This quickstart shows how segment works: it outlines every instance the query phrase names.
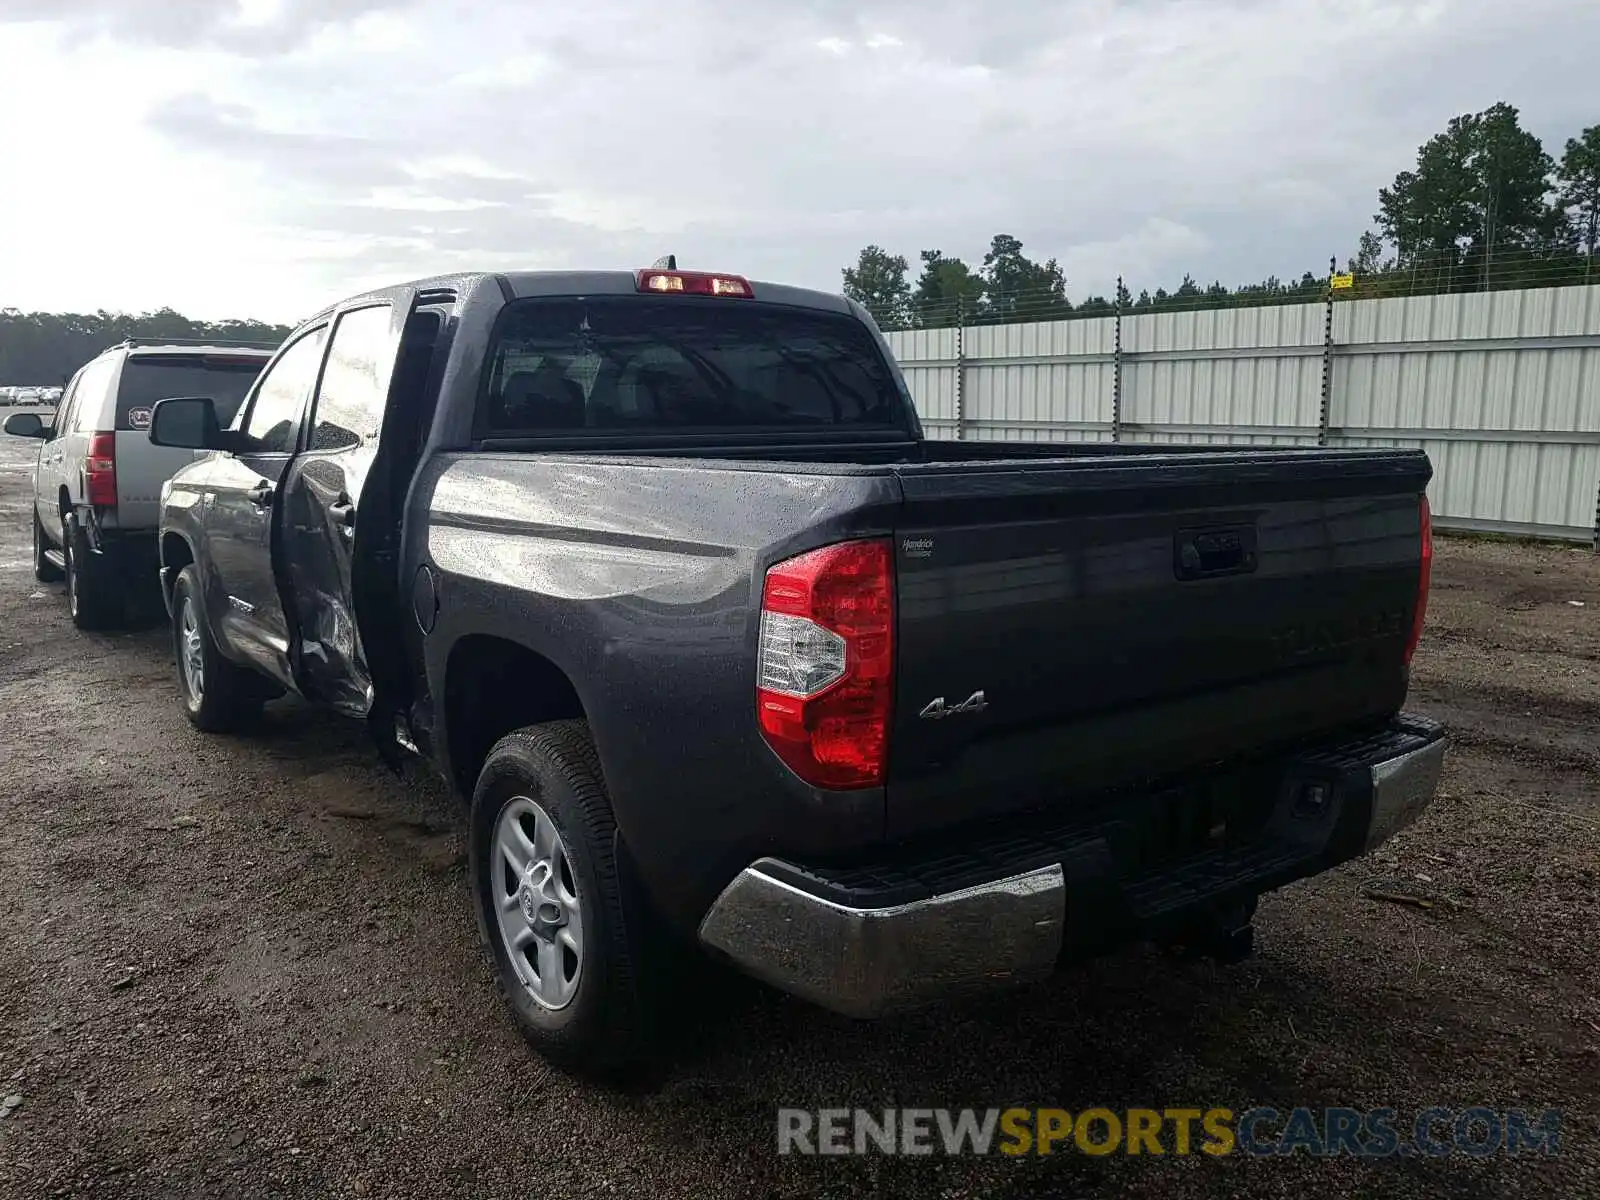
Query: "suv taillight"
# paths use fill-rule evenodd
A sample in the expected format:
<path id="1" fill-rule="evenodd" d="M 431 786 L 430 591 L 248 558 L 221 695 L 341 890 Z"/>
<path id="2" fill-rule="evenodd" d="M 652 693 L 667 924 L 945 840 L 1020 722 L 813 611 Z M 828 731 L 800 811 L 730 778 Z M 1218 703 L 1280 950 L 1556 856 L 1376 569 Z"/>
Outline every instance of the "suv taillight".
<path id="1" fill-rule="evenodd" d="M 1413 622 L 1405 652 L 1404 661 L 1409 666 L 1420 642 L 1423 631 L 1431 584 L 1431 568 L 1433 551 L 1430 504 L 1425 494 L 1420 498 L 1420 574 L 1415 604 Z"/>
<path id="2" fill-rule="evenodd" d="M 116 437 L 114 433 L 98 432 L 90 436 L 84 468 L 85 478 L 86 498 L 89 504 L 96 507 L 115 507 L 117 503 L 117 491 L 115 453 Z"/>
<path id="3" fill-rule="evenodd" d="M 892 706 L 894 610 L 892 543 L 888 538 L 830 545 L 774 565 L 765 575 L 759 642 L 757 705 L 761 729 L 768 744 L 793 771 L 815 787 L 841 790 L 877 786 L 884 783 Z"/>

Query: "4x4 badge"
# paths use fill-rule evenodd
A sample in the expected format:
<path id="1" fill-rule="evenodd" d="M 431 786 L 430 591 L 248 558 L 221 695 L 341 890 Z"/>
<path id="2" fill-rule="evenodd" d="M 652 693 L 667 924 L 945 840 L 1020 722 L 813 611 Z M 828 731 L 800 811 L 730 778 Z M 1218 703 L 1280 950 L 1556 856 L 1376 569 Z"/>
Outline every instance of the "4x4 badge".
<path id="1" fill-rule="evenodd" d="M 984 690 L 979 690 L 957 705 L 948 705 L 942 696 L 931 701 L 920 711 L 919 716 L 923 719 L 939 719 L 959 715 L 982 713 L 987 707 Z"/>

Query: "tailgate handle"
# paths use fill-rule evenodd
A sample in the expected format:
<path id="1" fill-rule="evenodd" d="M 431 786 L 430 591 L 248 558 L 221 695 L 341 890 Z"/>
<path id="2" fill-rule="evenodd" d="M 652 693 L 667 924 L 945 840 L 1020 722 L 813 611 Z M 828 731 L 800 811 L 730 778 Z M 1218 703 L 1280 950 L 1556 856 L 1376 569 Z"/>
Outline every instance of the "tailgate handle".
<path id="1" fill-rule="evenodd" d="M 1254 572 L 1257 564 L 1256 531 L 1253 525 L 1180 530 L 1175 537 L 1174 569 L 1178 579 L 1189 580 Z"/>

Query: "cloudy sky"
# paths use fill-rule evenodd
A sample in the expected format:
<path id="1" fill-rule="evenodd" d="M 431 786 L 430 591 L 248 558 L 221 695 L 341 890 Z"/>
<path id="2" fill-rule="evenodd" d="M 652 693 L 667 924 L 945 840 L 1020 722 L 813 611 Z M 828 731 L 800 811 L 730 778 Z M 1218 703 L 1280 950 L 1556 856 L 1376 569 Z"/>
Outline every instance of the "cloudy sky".
<path id="1" fill-rule="evenodd" d="M 1232 282 L 1323 268 L 1330 253 L 1349 254 L 1374 209 L 1376 193 L 1452 115 L 1508 99 L 1551 149 L 1600 117 L 1600 5 L 1590 0 L 580 0 L 0 0 L 0 306 L 52 309 L 176 307 L 197 316 L 260 316 L 288 321 L 364 286 L 470 267 L 640 266 L 671 250 L 682 262 L 837 290 L 840 268 L 870 241 L 915 260 L 924 247 L 979 260 L 993 232 L 1014 233 L 1034 256 L 1060 258 L 1076 298 L 1125 273 L 1134 289 L 1174 284 L 1185 273 Z"/>

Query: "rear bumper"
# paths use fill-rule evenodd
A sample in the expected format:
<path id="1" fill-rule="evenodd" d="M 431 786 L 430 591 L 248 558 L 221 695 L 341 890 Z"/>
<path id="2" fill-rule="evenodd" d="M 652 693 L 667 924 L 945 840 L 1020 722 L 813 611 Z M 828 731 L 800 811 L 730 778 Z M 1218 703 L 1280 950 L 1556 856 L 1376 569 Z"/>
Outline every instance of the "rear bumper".
<path id="1" fill-rule="evenodd" d="M 902 852 L 879 862 L 842 868 L 810 868 L 768 857 L 742 870 L 719 896 L 699 926 L 700 940 L 751 974 L 785 991 L 847 1015 L 869 1017 L 1050 974 L 1063 959 L 1230 913 L 1262 893 L 1365 853 L 1414 821 L 1435 795 L 1447 744 L 1439 725 L 1406 715 L 1381 731 L 1308 749 L 1252 775 L 1266 791 L 1251 837 L 1218 843 L 1147 866 L 1129 866 L 1130 835 L 1168 811 L 1153 796 L 1119 796 L 1113 817 L 1091 824 L 1022 824 Z"/>

